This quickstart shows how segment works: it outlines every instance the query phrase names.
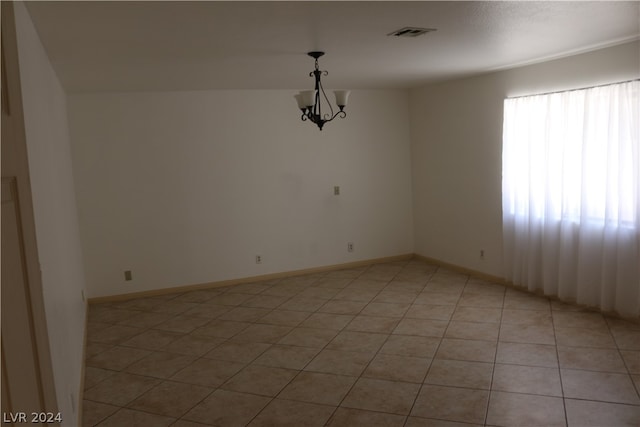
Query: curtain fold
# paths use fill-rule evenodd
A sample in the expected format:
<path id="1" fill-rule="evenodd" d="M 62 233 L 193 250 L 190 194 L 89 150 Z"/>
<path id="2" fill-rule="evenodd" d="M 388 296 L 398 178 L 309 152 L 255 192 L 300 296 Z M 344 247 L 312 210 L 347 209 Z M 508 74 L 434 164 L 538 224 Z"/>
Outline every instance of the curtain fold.
<path id="1" fill-rule="evenodd" d="M 586 89 L 508 99 L 504 103 L 503 154 L 503 224 L 505 277 L 516 284 L 567 300 L 634 317 L 640 316 L 640 157 L 639 130 L 640 112 L 639 81 L 634 81 Z"/>

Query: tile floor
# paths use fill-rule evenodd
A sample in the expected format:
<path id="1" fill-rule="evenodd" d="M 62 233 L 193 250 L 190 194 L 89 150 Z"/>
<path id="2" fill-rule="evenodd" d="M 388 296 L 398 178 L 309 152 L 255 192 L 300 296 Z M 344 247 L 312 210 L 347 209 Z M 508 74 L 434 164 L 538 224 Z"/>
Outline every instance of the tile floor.
<path id="1" fill-rule="evenodd" d="M 640 426 L 640 324 L 619 320 L 439 268 L 419 259 L 241 285 L 90 306 L 83 414 L 84 426 L 343 426 L 607 426 Z"/>

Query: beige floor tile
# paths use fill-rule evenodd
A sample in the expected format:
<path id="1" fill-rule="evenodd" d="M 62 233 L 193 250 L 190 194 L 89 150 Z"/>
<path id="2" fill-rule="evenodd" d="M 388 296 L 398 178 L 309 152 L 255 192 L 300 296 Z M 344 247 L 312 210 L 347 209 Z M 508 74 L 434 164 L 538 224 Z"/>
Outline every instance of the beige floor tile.
<path id="1" fill-rule="evenodd" d="M 230 339 L 234 341 L 261 343 L 269 343 L 273 344 L 276 343 L 290 332 L 294 328 L 287 326 L 283 326 L 263 324 L 253 324 L 234 336 Z"/>
<path id="2" fill-rule="evenodd" d="M 558 369 L 554 368 L 539 367 L 515 365 L 496 364 L 494 370 L 492 389 L 498 391 L 521 393 L 562 397 L 562 389 Z"/>
<path id="3" fill-rule="evenodd" d="M 274 309 L 276 308 L 288 300 L 288 297 L 281 296 L 263 295 L 258 295 L 249 299 L 240 305 L 244 307 L 259 308 Z"/>
<path id="4" fill-rule="evenodd" d="M 233 376 L 245 366 L 243 363 L 237 363 L 219 360 L 209 359 L 198 359 L 190 365 L 179 371 L 171 377 L 172 380 L 210 387 L 217 387 Z"/>
<path id="5" fill-rule="evenodd" d="M 478 340 L 468 340 L 444 338 L 439 347 L 435 357 L 437 359 L 464 360 L 468 361 L 491 362 L 495 362 L 496 350 L 497 345 L 495 342 Z"/>
<path id="6" fill-rule="evenodd" d="M 274 310 L 264 316 L 257 321 L 259 323 L 269 324 L 283 326 L 289 326 L 294 327 L 300 325 L 308 316 L 309 318 L 310 313 L 300 311 L 284 310 Z"/>
<path id="7" fill-rule="evenodd" d="M 296 296 L 296 297 L 290 299 L 279 307 L 279 309 L 288 310 L 308 312 L 315 312 L 327 302 L 327 300 L 318 298 L 305 298 Z"/>
<path id="8" fill-rule="evenodd" d="M 417 398 L 411 413 L 412 416 L 427 418 L 434 418 L 444 420 L 480 424 L 484 424 L 485 415 L 487 410 L 489 391 L 430 385 L 424 384 Z"/>
<path id="9" fill-rule="evenodd" d="M 256 359 L 253 363 L 257 365 L 276 367 L 299 370 L 303 369 L 321 350 L 318 348 L 308 348 L 295 346 L 273 345 Z"/>
<path id="10" fill-rule="evenodd" d="M 367 302 L 355 301 L 335 300 L 331 300 L 326 302 L 323 306 L 318 309 L 318 312 L 338 314 L 345 314 L 356 315 L 361 312 L 363 308 L 367 305 Z"/>
<path id="11" fill-rule="evenodd" d="M 88 400 L 84 400 L 82 404 L 82 426 L 87 427 L 96 425 L 100 422 L 120 409 L 120 407 L 92 401 Z"/>
<path id="12" fill-rule="evenodd" d="M 206 304 L 212 304 L 226 306 L 237 306 L 249 299 L 253 296 L 249 294 L 233 293 L 226 293 L 214 297 L 209 300 Z"/>
<path id="13" fill-rule="evenodd" d="M 408 417 L 405 427 L 482 427 L 482 425 L 480 424 L 458 423 L 460 422 L 441 420 L 435 419 L 423 418 L 411 416 L 412 417 Z"/>
<path id="14" fill-rule="evenodd" d="M 406 415 L 409 413 L 420 388 L 419 384 L 363 378 L 361 378 L 356 383 L 341 404 L 342 407 L 378 411 L 395 414 Z"/>
<path id="15" fill-rule="evenodd" d="M 640 351 L 635 351 L 621 350 L 620 352 L 625 362 L 626 366 L 628 370 L 631 374 L 640 374 Z"/>
<path id="16" fill-rule="evenodd" d="M 242 331 L 251 325 L 251 323 L 245 322 L 228 321 L 216 319 L 193 331 L 192 334 L 197 335 L 225 338 L 230 338 Z"/>
<path id="17" fill-rule="evenodd" d="M 351 376 L 359 376 L 365 369 L 374 356 L 374 353 L 350 352 L 324 349 L 303 369 L 306 371 L 320 372 Z"/>
<path id="18" fill-rule="evenodd" d="M 323 426 L 335 410 L 335 407 L 309 403 L 278 399 L 274 399 L 269 404 L 249 425 L 251 427 L 318 427 Z"/>
<path id="19" fill-rule="evenodd" d="M 518 426 L 527 427 L 534 426 L 555 427 L 553 426 L 561 427 L 566 426 L 565 413 L 564 406 L 562 398 L 556 397 L 540 396 L 492 391 L 490 398 L 487 416 L 487 424 L 494 426 L 514 427 Z"/>
<path id="20" fill-rule="evenodd" d="M 564 346 L 590 347 L 607 348 L 616 348 L 616 345 L 609 331 L 605 329 L 564 328 L 556 328 L 555 331 L 557 345 Z"/>
<path id="21" fill-rule="evenodd" d="M 598 329 L 607 329 L 608 327 L 602 314 L 593 312 L 581 312 L 559 311 L 555 311 L 553 314 L 554 326 L 557 328 L 575 328 Z"/>
<path id="22" fill-rule="evenodd" d="M 528 343 L 533 344 L 542 344 L 555 345 L 556 341 L 553 328 L 549 325 L 528 325 L 508 324 L 502 323 L 500 330 L 500 335 L 499 340 L 503 342 Z"/>
<path id="23" fill-rule="evenodd" d="M 257 283 L 247 283 L 243 284 L 239 284 L 231 286 L 227 289 L 229 293 L 238 293 L 254 295 L 259 294 L 269 289 L 270 289 L 270 285 Z"/>
<path id="24" fill-rule="evenodd" d="M 381 427 L 403 427 L 406 417 L 401 415 L 391 414 L 346 408 L 337 408 L 337 410 L 326 425 L 329 427 L 368 427 L 372 426 Z"/>
<path id="25" fill-rule="evenodd" d="M 123 408 L 103 421 L 97 426 L 102 427 L 120 427 L 124 426 L 131 427 L 144 427 L 153 426 L 162 427 L 171 425 L 176 419 L 158 415 L 150 414 L 145 412 L 137 411 Z"/>
<path id="26" fill-rule="evenodd" d="M 436 304 L 456 304 L 461 296 L 465 285 L 462 283 L 449 283 L 443 282 L 429 281 L 425 287 L 422 293 L 443 294 L 447 294 L 451 297 L 447 299 L 441 296 L 434 298 L 440 302 L 433 302 Z M 413 302 L 417 304 L 417 300 Z"/>
<path id="27" fill-rule="evenodd" d="M 480 322 L 500 322 L 502 314 L 502 309 L 498 308 L 475 307 L 469 306 L 458 306 L 452 316 L 452 320 L 457 321 Z"/>
<path id="28" fill-rule="evenodd" d="M 558 346 L 557 348 L 560 365 L 561 368 L 577 369 L 599 371 L 627 373 L 626 367 L 618 350 L 612 349 L 566 347 Z"/>
<path id="29" fill-rule="evenodd" d="M 544 311 L 520 309 L 504 308 L 502 314 L 502 323 L 506 324 L 521 325 L 536 325 L 548 327 L 552 327 L 552 317 L 550 311 Z"/>
<path id="30" fill-rule="evenodd" d="M 415 305 L 436 305 L 455 306 L 460 298 L 461 293 L 461 289 L 457 292 L 442 292 L 439 288 L 437 293 L 433 291 L 428 284 L 424 291 L 419 294 L 416 298 L 413 303 Z"/>
<path id="31" fill-rule="evenodd" d="M 628 329 L 617 328 L 613 328 L 611 331 L 614 337 L 616 343 L 619 349 L 624 350 L 640 350 L 640 330 Z"/>
<path id="32" fill-rule="evenodd" d="M 205 424 L 189 421 L 182 419 L 178 419 L 175 423 L 170 426 L 173 427 L 209 427 L 212 425 L 206 424 Z"/>
<path id="33" fill-rule="evenodd" d="M 412 356 L 417 357 L 432 358 L 435 354 L 441 341 L 441 338 L 398 335 L 390 335 L 386 342 L 379 351 L 381 354 L 390 354 L 404 356 Z"/>
<path id="34" fill-rule="evenodd" d="M 337 406 L 347 394 L 357 379 L 356 377 L 322 373 L 310 372 L 300 372 L 279 394 L 277 398 L 300 401 Z"/>
<path id="35" fill-rule="evenodd" d="M 368 303 L 372 301 L 378 293 L 378 290 L 369 290 L 356 287 L 358 285 L 351 284 L 340 292 L 333 298 L 336 300 L 366 302 Z"/>
<path id="36" fill-rule="evenodd" d="M 640 406 L 636 406 L 583 400 L 565 399 L 565 405 L 567 414 L 567 418 L 569 427 L 600 427 L 605 426 L 628 427 L 635 427 L 640 425 Z"/>
<path id="37" fill-rule="evenodd" d="M 326 347 L 328 349 L 344 351 L 365 352 L 377 352 L 387 339 L 388 335 L 386 334 L 381 334 L 365 332 L 343 331 L 338 334 Z"/>
<path id="38" fill-rule="evenodd" d="M 89 341 L 107 344 L 119 344 L 127 340 L 144 332 L 144 329 L 120 325 L 112 325 L 88 334 L 87 338 Z"/>
<path id="39" fill-rule="evenodd" d="M 493 369 L 493 364 L 489 363 L 451 360 L 444 360 L 434 359 L 432 363 L 427 376 L 424 381 L 427 384 L 472 388 L 477 389 L 490 389 Z"/>
<path id="40" fill-rule="evenodd" d="M 199 306 L 199 304 L 197 303 L 184 302 L 169 300 L 171 301 L 166 301 L 151 308 L 150 311 L 167 314 L 171 314 L 176 315 L 181 314 L 192 308 Z"/>
<path id="41" fill-rule="evenodd" d="M 158 378 L 168 378 L 170 377 L 196 360 L 197 357 L 165 352 L 155 352 L 126 368 L 126 372 Z"/>
<path id="42" fill-rule="evenodd" d="M 455 305 L 442 305 L 420 304 L 413 304 L 404 316 L 408 318 L 429 319 L 436 320 L 449 321 L 455 309 Z"/>
<path id="43" fill-rule="evenodd" d="M 448 323 L 444 321 L 425 319 L 421 319 L 404 318 L 400 322 L 392 334 L 437 337 L 442 337 L 447 327 Z"/>
<path id="44" fill-rule="evenodd" d="M 89 359 L 96 356 L 101 353 L 115 347 L 111 344 L 107 344 L 91 342 L 87 341 L 85 348 L 85 358 Z"/>
<path id="45" fill-rule="evenodd" d="M 297 295 L 300 297 L 307 298 L 316 298 L 328 300 L 332 298 L 341 291 L 340 289 L 319 287 L 314 286 L 306 289 L 301 292 Z"/>
<path id="46" fill-rule="evenodd" d="M 243 363 L 250 363 L 269 348 L 271 347 L 271 344 L 265 343 L 239 342 L 227 341 L 206 354 L 205 357 L 208 358 Z"/>
<path id="47" fill-rule="evenodd" d="M 151 351 L 142 349 L 127 347 L 115 346 L 92 357 L 87 360 L 86 365 L 92 367 L 120 371 L 135 362 L 151 354 Z"/>
<path id="48" fill-rule="evenodd" d="M 342 289 L 346 287 L 353 279 L 349 277 L 340 277 L 328 276 L 319 280 L 312 285 L 315 287 L 331 289 Z"/>
<path id="49" fill-rule="evenodd" d="M 324 347 L 337 335 L 337 331 L 333 330 L 325 330 L 321 329 L 297 327 L 281 339 L 277 344 L 286 345 L 291 345 L 303 347 L 320 348 Z"/>
<path id="50" fill-rule="evenodd" d="M 364 377 L 396 381 L 422 383 L 431 363 L 431 358 L 422 358 L 382 354 L 378 354 L 370 363 L 366 370 L 362 375 Z"/>
<path id="51" fill-rule="evenodd" d="M 129 310 L 99 305 L 93 306 L 88 315 L 88 321 L 91 322 L 115 324 L 133 318 L 140 313 L 139 311 Z"/>
<path id="52" fill-rule="evenodd" d="M 522 293 L 522 295 L 507 292 L 505 296 L 504 305 L 504 309 L 532 310 L 539 311 L 543 311 L 547 313 L 551 313 L 551 306 L 550 302 L 547 298 L 540 296 L 535 296 Z"/>
<path id="53" fill-rule="evenodd" d="M 556 346 L 550 345 L 521 343 L 499 342 L 496 357 L 496 363 L 523 365 L 545 367 L 558 367 L 557 353 Z"/>
<path id="54" fill-rule="evenodd" d="M 254 365 L 249 365 L 226 382 L 220 388 L 232 391 L 248 393 L 274 397 L 295 377 L 297 371 L 288 369 Z"/>
<path id="55" fill-rule="evenodd" d="M 105 379 L 117 373 L 116 371 L 93 367 L 89 366 L 85 366 L 84 386 L 84 390 L 88 389 L 96 385 Z"/>
<path id="56" fill-rule="evenodd" d="M 124 406 L 153 387 L 160 383 L 160 380 L 127 373 L 118 373 L 106 379 L 95 386 L 85 391 L 84 395 L 85 399 L 98 402 L 119 406 Z"/>
<path id="57" fill-rule="evenodd" d="M 565 397 L 570 398 L 601 401 L 615 403 L 623 403 L 635 405 L 640 405 L 640 399 L 629 374 L 624 374 L 596 372 L 566 369 L 561 369 L 562 383 Z"/>
<path id="58" fill-rule="evenodd" d="M 377 303 L 384 303 L 407 304 L 411 304 L 416 298 L 419 292 L 411 292 L 400 290 L 395 291 L 389 290 L 389 285 L 387 285 L 373 300 L 372 302 Z"/>
<path id="59" fill-rule="evenodd" d="M 121 345 L 131 347 L 133 347 L 150 350 L 159 350 L 174 341 L 184 336 L 184 334 L 179 332 L 150 329 L 139 334 L 121 343 Z"/>
<path id="60" fill-rule="evenodd" d="M 185 334 L 191 332 L 197 328 L 202 326 L 210 321 L 210 319 L 203 317 L 199 317 L 180 315 L 172 318 L 167 321 L 160 324 L 154 326 L 154 329 L 168 331 L 177 332 Z"/>
<path id="61" fill-rule="evenodd" d="M 399 318 L 403 316 L 409 308 L 411 304 L 409 303 L 402 303 L 380 302 L 371 302 L 362 310 L 361 314 L 371 316 L 391 317 L 395 317 Z"/>
<path id="62" fill-rule="evenodd" d="M 413 293 L 416 296 L 425 289 L 426 283 L 425 279 L 416 278 L 416 280 L 412 280 L 409 278 L 404 279 L 397 277 L 386 285 L 383 289 L 384 291 L 401 292 Z"/>
<path id="63" fill-rule="evenodd" d="M 446 329 L 445 338 L 471 339 L 493 341 L 497 341 L 500 329 L 500 324 L 496 323 L 460 322 L 462 321 L 451 321 Z"/>
<path id="64" fill-rule="evenodd" d="M 218 317 L 219 319 L 224 320 L 240 322 L 254 322 L 269 313 L 272 309 L 247 307 L 240 306 L 234 308 Z"/>
<path id="65" fill-rule="evenodd" d="M 194 335 L 190 334 L 177 339 L 161 349 L 164 351 L 180 354 L 196 356 L 202 356 L 210 351 L 225 341 L 224 338 Z"/>
<path id="66" fill-rule="evenodd" d="M 400 321 L 400 318 L 382 317 L 372 316 L 358 315 L 346 326 L 345 330 L 351 331 L 366 332 L 389 334 L 392 332 Z"/>
<path id="67" fill-rule="evenodd" d="M 173 299 L 174 301 L 189 302 L 200 303 L 204 303 L 208 301 L 215 296 L 219 295 L 223 292 L 214 290 L 199 290 L 195 291 L 185 292 L 184 294 L 180 295 Z"/>
<path id="68" fill-rule="evenodd" d="M 195 385 L 167 381 L 160 384 L 142 395 L 128 405 L 129 408 L 151 413 L 172 417 L 179 418 L 214 391 L 214 389 Z"/>
<path id="69" fill-rule="evenodd" d="M 464 291 L 465 293 L 488 294 L 493 294 L 502 295 L 505 293 L 506 287 L 503 285 L 496 283 L 476 278 L 470 277 L 465 286 Z"/>
<path id="70" fill-rule="evenodd" d="M 312 313 L 300 326 L 308 328 L 316 328 L 325 329 L 342 330 L 355 317 L 352 315 L 337 314 L 327 313 Z"/>
<path id="71" fill-rule="evenodd" d="M 270 401 L 271 399 L 267 397 L 229 391 L 218 389 L 186 414 L 182 419 L 205 423 L 208 425 L 223 426 L 243 426 L 250 422 Z"/>
<path id="72" fill-rule="evenodd" d="M 458 306 L 482 307 L 489 308 L 503 308 L 504 294 L 479 294 L 469 293 L 463 292 L 462 296 L 458 302 Z"/>
<path id="73" fill-rule="evenodd" d="M 172 315 L 159 313 L 147 312 L 139 312 L 135 316 L 125 319 L 117 323 L 128 326 L 145 329 L 150 328 L 166 321 L 173 317 Z"/>

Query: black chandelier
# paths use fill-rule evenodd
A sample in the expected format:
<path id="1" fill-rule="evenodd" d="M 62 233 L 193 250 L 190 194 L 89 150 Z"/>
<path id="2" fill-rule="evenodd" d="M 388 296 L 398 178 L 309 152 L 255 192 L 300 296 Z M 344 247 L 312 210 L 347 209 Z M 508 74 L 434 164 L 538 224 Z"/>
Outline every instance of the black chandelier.
<path id="1" fill-rule="evenodd" d="M 308 52 L 308 55 L 315 59 L 315 69 L 309 75 L 315 78 L 315 90 L 302 91 L 295 95 L 298 106 L 302 112 L 301 121 L 308 120 L 316 124 L 321 131 L 324 124 L 338 117 L 345 118 L 346 116 L 344 109 L 347 103 L 350 91 L 342 90 L 338 90 L 334 91 L 335 98 L 339 111 L 334 114 L 333 108 L 327 97 L 321 82 L 321 75 L 328 75 L 328 71 L 320 71 L 317 59 L 324 55 L 324 52 L 318 51 Z M 321 100 L 322 96 L 329 107 L 330 113 L 322 114 Z"/>

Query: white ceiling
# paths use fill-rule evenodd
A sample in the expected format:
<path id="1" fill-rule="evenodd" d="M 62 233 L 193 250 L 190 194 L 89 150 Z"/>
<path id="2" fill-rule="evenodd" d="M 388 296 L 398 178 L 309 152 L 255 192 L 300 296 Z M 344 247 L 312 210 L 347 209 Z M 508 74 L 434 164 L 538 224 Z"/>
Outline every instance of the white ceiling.
<path id="1" fill-rule="evenodd" d="M 299 89 L 311 87 L 313 62 L 305 53 L 311 50 L 323 50 L 327 53 L 320 61 L 320 68 L 330 72 L 323 80 L 327 88 L 403 88 L 556 58 L 637 39 L 640 34 L 640 2 L 526 2 L 338 1 L 310 2 L 306 1 L 152 2 L 46 2 L 27 3 L 30 14 L 62 83 L 68 92 L 224 89 Z M 389 37 L 388 33 L 405 26 L 436 28 L 436 32 L 415 38 Z"/>

